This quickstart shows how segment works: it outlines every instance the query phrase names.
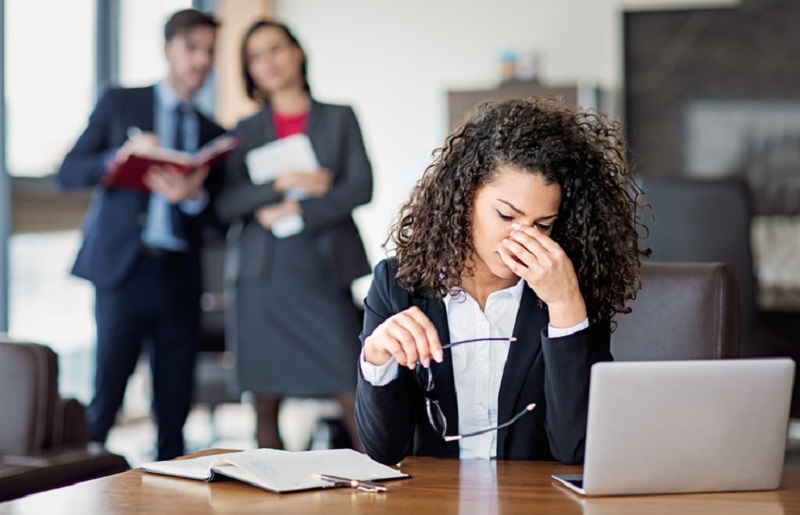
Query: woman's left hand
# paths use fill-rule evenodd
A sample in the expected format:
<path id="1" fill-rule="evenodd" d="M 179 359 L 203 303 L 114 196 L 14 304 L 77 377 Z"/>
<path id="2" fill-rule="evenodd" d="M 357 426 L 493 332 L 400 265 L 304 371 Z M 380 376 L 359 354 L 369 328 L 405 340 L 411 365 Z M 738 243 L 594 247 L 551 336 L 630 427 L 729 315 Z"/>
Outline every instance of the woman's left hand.
<path id="1" fill-rule="evenodd" d="M 298 203 L 293 200 L 287 199 L 279 203 L 261 207 L 255 213 L 255 218 L 263 228 L 270 230 L 273 224 L 282 218 L 288 215 L 300 213 L 300 208 Z"/>
<path id="2" fill-rule="evenodd" d="M 580 291 L 578 280 L 571 261 L 561 247 L 547 235 L 535 228 L 515 225 L 509 237 L 505 239 L 499 249 L 499 254 L 503 262 L 518 276 L 524 279 L 542 301 L 548 305 L 551 326 L 564 328 L 576 325 L 586 319 L 587 313 L 585 303 Z"/>

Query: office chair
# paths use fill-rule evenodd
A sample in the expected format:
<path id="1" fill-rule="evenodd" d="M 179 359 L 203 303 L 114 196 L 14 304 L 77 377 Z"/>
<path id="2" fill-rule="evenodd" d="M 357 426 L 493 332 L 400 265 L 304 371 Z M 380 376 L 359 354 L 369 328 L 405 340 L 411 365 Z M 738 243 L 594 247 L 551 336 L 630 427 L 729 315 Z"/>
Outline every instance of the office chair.
<path id="1" fill-rule="evenodd" d="M 743 356 L 758 356 L 771 355 L 774 351 L 763 337 L 757 336 L 759 329 L 757 325 L 757 284 L 754 270 L 751 243 L 752 202 L 750 189 L 745 181 L 737 179 L 705 180 L 671 177 L 667 178 L 644 178 L 641 183 L 645 191 L 644 199 L 652 208 L 656 221 L 645 220 L 650 232 L 648 238 L 642 243 L 652 249 L 651 260 L 665 262 L 723 262 L 733 266 L 739 283 L 742 344 L 740 351 Z"/>
<path id="2" fill-rule="evenodd" d="M 615 360 L 627 361 L 737 358 L 740 352 L 740 310 L 738 281 L 733 266 L 722 263 L 689 263 L 645 262 L 642 267 L 642 288 L 630 305 L 632 312 L 615 317 L 617 326 L 611 337 L 611 350 Z"/>
<path id="3" fill-rule="evenodd" d="M 24 342 L 13 342 L 4 337 L 0 337 L 0 436 L 0 501 L 125 471 L 130 467 L 125 459 L 89 442 L 83 406 L 76 400 L 62 398 L 58 392 L 58 358 L 55 352 L 47 346 Z"/>

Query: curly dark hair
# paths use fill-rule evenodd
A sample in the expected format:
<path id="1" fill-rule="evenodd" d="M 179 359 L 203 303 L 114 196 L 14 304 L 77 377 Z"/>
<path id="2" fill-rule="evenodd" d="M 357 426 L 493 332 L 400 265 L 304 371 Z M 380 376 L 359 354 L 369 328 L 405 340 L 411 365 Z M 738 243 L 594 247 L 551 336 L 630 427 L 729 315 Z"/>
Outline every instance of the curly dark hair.
<path id="1" fill-rule="evenodd" d="M 615 313 L 630 312 L 625 302 L 634 298 L 640 286 L 640 256 L 648 256 L 651 251 L 639 247 L 640 216 L 642 190 L 632 177 L 624 156 L 626 148 L 619 123 L 600 113 L 569 109 L 555 99 L 532 98 L 528 100 L 483 103 L 476 108 L 466 121 L 448 136 L 443 147 L 433 152 L 434 159 L 414 188 L 409 199 L 401 208 L 389 236 L 399 267 L 397 277 L 398 283 L 411 292 L 441 298 L 462 284 L 462 276 L 474 273 L 474 263 L 468 262 L 472 251 L 472 215 L 474 198 L 478 189 L 494 180 L 501 166 L 508 165 L 542 177 L 546 184 L 558 183 L 562 196 L 558 217 L 550 236 L 562 247 L 574 266 L 591 323 L 611 319 Z"/>

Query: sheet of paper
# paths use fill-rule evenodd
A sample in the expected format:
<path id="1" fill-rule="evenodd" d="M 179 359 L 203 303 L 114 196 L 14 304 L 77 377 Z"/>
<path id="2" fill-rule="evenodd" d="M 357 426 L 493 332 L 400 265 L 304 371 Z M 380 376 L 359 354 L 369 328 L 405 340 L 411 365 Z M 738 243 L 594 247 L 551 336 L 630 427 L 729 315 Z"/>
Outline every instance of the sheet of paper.
<path id="1" fill-rule="evenodd" d="M 219 462 L 222 456 L 227 455 L 211 455 L 182 460 L 173 460 L 143 463 L 140 468 L 145 471 L 182 477 L 205 480 L 210 476 L 210 468 L 215 462 Z"/>
<path id="2" fill-rule="evenodd" d="M 251 181 L 258 185 L 271 181 L 283 174 L 291 172 L 311 172 L 319 168 L 319 164 L 309 138 L 304 134 L 298 134 L 273 141 L 262 146 L 251 150 L 245 156 L 245 161 Z"/>

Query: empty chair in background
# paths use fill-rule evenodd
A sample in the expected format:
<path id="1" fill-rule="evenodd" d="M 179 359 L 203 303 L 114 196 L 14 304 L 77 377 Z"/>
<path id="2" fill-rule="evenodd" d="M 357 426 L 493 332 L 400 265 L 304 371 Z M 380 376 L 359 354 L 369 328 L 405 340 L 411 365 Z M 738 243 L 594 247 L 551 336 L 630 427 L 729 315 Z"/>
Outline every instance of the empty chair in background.
<path id="1" fill-rule="evenodd" d="M 616 361 L 717 359 L 738 357 L 740 349 L 740 310 L 738 281 L 733 266 L 722 263 L 647 262 L 642 265 L 642 288 L 630 305 L 632 312 L 616 316 L 617 326 L 611 337 L 611 350 Z"/>
<path id="2" fill-rule="evenodd" d="M 672 178 L 647 178 L 642 181 L 646 201 L 652 208 L 656 220 L 648 223 L 650 233 L 645 242 L 652 250 L 653 261 L 684 262 L 721 262 L 731 264 L 736 271 L 740 292 L 741 328 L 741 353 L 743 357 L 763 356 L 780 354 L 780 346 L 774 338 L 766 337 L 757 320 L 757 282 L 754 271 L 751 243 L 752 202 L 750 190 L 746 182 L 738 179 L 710 180 Z"/>
<path id="3" fill-rule="evenodd" d="M 60 397 L 58 390 L 58 355 L 47 346 L 24 342 L 11 342 L 0 335 L 0 411 L 5 415 L 0 428 L 0 502 L 33 493 L 125 471 L 130 467 L 124 458 L 89 443 L 83 406 L 76 399 Z"/>

